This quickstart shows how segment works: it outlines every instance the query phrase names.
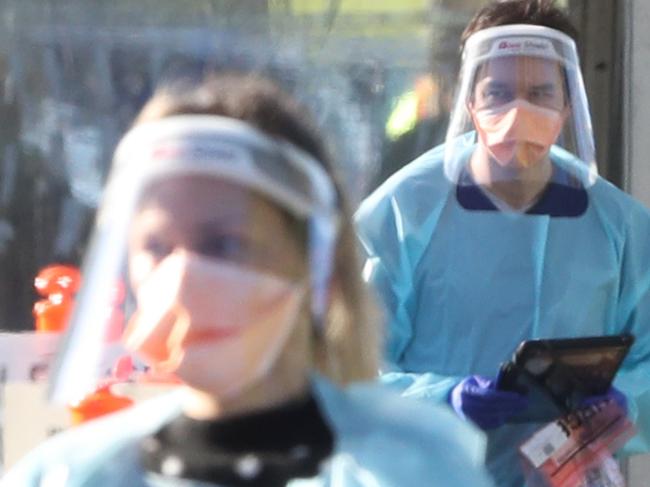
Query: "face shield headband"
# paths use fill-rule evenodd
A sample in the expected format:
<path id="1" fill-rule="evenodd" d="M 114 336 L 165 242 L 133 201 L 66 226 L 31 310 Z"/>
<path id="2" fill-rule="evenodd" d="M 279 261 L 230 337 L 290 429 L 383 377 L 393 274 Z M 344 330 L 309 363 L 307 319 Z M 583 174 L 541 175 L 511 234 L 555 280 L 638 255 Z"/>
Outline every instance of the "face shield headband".
<path id="1" fill-rule="evenodd" d="M 469 111 L 478 74 L 482 66 L 503 58 L 522 58 L 539 59 L 557 63 L 563 72 L 566 95 L 566 103 L 570 110 L 563 134 L 564 142 L 555 144 L 551 149 L 551 154 L 558 153 L 565 159 L 572 158 L 576 160 L 576 167 L 571 172 L 576 174 L 584 185 L 589 186 L 594 183 L 597 177 L 597 170 L 592 126 L 584 84 L 579 66 L 579 61 L 575 43 L 569 36 L 557 30 L 542 26 L 523 24 L 515 24 L 489 28 L 477 32 L 468 38 L 462 56 L 461 76 L 445 144 L 445 170 L 448 177 L 456 182 L 462 167 L 460 159 L 471 151 L 476 141 L 475 126 Z"/>
<path id="2" fill-rule="evenodd" d="M 307 222 L 312 318 L 318 332 L 323 333 L 338 232 L 338 207 L 336 191 L 330 178 L 319 162 L 290 143 L 269 137 L 243 121 L 213 115 L 179 115 L 139 125 L 126 134 L 116 149 L 111 176 L 104 195 L 104 202 L 97 218 L 94 238 L 85 260 L 96 264 L 84 269 L 84 284 L 78 296 L 76 308 L 62 348 L 66 352 L 59 356 L 50 390 L 51 400 L 64 403 L 89 391 L 95 379 L 90 372 L 86 381 L 81 376 L 77 364 L 95 364 L 102 345 L 101 331 L 83 321 L 102 305 L 96 297 L 106 295 L 106 276 L 121 262 L 122 256 L 109 241 L 126 238 L 127 224 L 123 222 L 136 205 L 138 196 L 144 187 L 158 180 L 180 175 L 202 175 L 216 177 L 255 190 Z"/>

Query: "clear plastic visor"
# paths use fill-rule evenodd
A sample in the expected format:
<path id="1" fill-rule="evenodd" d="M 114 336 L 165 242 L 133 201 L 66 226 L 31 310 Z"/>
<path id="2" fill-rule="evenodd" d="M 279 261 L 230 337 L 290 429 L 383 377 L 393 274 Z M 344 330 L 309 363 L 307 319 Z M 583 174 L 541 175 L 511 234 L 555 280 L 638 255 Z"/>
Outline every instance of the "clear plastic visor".
<path id="1" fill-rule="evenodd" d="M 83 284 L 55 371 L 50 393 L 54 401 L 68 403 L 86 395 L 111 373 L 103 356 L 107 341 L 120 340 L 124 330 L 137 315 L 160 316 L 161 323 L 173 307 L 185 321 L 185 332 L 202 336 L 192 325 L 210 330 L 210 341 L 221 330 L 252 320 L 246 313 L 258 312 L 256 320 L 270 316 L 261 310 L 267 305 L 271 314 L 274 304 L 286 298 L 294 308 L 297 287 L 307 290 L 307 313 L 317 318 L 324 313 L 325 290 L 329 281 L 337 230 L 336 194 L 333 186 L 319 163 L 287 143 L 272 140 L 244 123 L 217 117 L 173 117 L 132 129 L 119 145 L 82 273 Z M 254 348 L 241 354 L 260 352 Z M 142 367 L 152 365 L 144 361 Z"/>
<path id="2" fill-rule="evenodd" d="M 491 188 L 496 184 L 510 184 L 510 191 L 518 191 L 517 184 L 542 187 L 549 182 L 562 186 L 587 187 L 594 182 L 597 174 L 592 130 L 586 96 L 573 41 L 565 35 L 552 29 L 537 26 L 513 25 L 486 29 L 469 38 L 463 56 L 460 83 L 445 146 L 445 173 L 454 183 Z"/>

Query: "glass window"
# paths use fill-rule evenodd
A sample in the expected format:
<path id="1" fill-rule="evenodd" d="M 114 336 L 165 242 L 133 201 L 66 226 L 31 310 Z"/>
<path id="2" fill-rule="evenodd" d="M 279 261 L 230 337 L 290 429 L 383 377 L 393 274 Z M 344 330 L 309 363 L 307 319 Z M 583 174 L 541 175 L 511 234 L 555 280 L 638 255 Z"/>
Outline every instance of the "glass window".
<path id="1" fill-rule="evenodd" d="M 115 144 L 158 83 L 200 76 L 208 70 L 243 69 L 260 71 L 275 78 L 312 108 L 325 134 L 355 204 L 393 171 L 442 140 L 458 65 L 458 38 L 466 22 L 483 0 L 271 0 L 267 2 L 241 2 L 234 0 L 122 0 L 107 2 L 13 0 L 0 7 L 4 41 L 0 57 L 0 108 L 7 123 L 0 136 L 0 258 L 4 270 L 0 279 L 0 327 L 4 329 L 29 329 L 33 327 L 32 306 L 38 298 L 32 286 L 38 270 L 52 263 L 80 264 L 93 215 L 101 194 Z"/>

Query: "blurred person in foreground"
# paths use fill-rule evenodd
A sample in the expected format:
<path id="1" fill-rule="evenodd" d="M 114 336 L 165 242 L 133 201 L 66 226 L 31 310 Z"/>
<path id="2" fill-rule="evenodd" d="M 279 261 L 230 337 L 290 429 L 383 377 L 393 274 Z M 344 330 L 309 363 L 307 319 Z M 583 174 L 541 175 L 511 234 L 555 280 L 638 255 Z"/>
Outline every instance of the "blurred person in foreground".
<path id="1" fill-rule="evenodd" d="M 322 138 L 306 118 L 304 109 L 270 82 L 253 76 L 211 76 L 197 86 L 158 91 L 143 109 L 133 129 L 120 141 L 84 270 L 84 283 L 53 385 L 52 398 L 68 402 L 92 389 L 101 374 L 98 359 L 105 326 L 97 312 L 110 304 L 114 281 L 127 282 L 137 304 L 123 337 L 124 345 L 159 374 L 173 374 L 183 384 L 178 390 L 64 433 L 37 448 L 4 478 L 5 486 L 268 486 L 490 486 L 482 465 L 483 436 L 450 412 L 406 400 L 367 380 L 376 377 L 379 333 L 360 278 L 349 213 L 324 151 Z"/>

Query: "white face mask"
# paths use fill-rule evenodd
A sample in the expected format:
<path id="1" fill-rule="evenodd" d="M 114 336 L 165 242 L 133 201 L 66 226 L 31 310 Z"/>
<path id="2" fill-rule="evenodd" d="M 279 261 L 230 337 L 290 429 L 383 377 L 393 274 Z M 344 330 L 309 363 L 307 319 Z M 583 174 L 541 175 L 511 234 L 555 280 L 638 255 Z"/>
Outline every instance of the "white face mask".
<path id="1" fill-rule="evenodd" d="M 275 364 L 296 324 L 304 293 L 303 286 L 227 262 L 182 252 L 167 256 L 137 289 L 138 310 L 131 320 L 123 338 L 126 347 L 137 354 L 151 366 L 160 372 L 173 373 L 189 385 L 221 398 L 236 396 L 266 376 Z"/>
<path id="2" fill-rule="evenodd" d="M 564 119 L 561 111 L 537 106 L 525 100 L 516 99 L 511 102 L 495 108 L 481 110 L 474 112 L 475 125 L 481 141 L 485 145 L 492 156 L 500 165 L 505 166 L 512 164 L 514 159 L 524 167 L 530 167 L 542 159 L 556 140 L 561 132 Z"/>

